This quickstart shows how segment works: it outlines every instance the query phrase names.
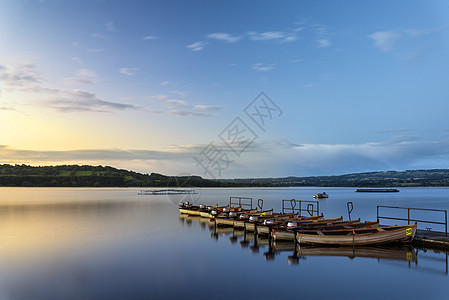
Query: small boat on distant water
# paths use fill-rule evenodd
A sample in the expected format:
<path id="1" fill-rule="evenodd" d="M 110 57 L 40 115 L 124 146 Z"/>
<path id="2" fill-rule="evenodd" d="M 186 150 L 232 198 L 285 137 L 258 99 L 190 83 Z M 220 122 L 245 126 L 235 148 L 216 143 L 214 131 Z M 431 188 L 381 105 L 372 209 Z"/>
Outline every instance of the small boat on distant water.
<path id="1" fill-rule="evenodd" d="M 356 192 L 399 192 L 399 190 L 394 188 L 360 188 L 362 189 L 357 189 Z"/>
<path id="2" fill-rule="evenodd" d="M 323 193 L 318 193 L 314 194 L 313 198 L 328 198 L 328 193 L 327 195 L 324 191 Z"/>

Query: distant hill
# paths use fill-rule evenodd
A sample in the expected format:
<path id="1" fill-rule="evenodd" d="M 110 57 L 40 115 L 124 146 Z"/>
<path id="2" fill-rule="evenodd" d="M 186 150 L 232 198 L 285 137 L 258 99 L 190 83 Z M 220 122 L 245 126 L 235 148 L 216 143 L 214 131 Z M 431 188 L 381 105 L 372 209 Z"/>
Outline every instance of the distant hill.
<path id="1" fill-rule="evenodd" d="M 430 170 L 417 170 L 395 171 L 359 173 L 333 176 L 294 177 L 276 178 L 262 178 L 234 179 L 220 180 L 220 182 L 228 184 L 259 186 L 306 186 L 329 187 L 404 187 L 427 186 L 449 186 L 449 169 L 432 169 Z"/>
<path id="2" fill-rule="evenodd" d="M 2 164 L 0 168 L 0 186 L 24 186 L 47 187 L 277 187 L 300 186 L 335 187 L 403 187 L 426 186 L 449 186 L 449 169 L 415 170 L 359 173 L 333 176 L 294 177 L 276 178 L 219 179 L 215 180 L 204 179 L 199 176 L 167 176 L 155 173 L 146 174 L 105 166 L 73 165 L 47 166 L 37 167 L 25 165 L 16 165 Z"/>
<path id="3" fill-rule="evenodd" d="M 47 187 L 141 187 L 194 186 L 204 187 L 217 185 L 217 183 L 197 176 L 187 177 L 179 177 L 167 176 L 155 173 L 148 174 L 144 174 L 106 166 L 73 165 L 47 166 L 37 167 L 25 165 L 12 165 L 4 164 L 0 166 L 0 186 L 24 186 Z"/>

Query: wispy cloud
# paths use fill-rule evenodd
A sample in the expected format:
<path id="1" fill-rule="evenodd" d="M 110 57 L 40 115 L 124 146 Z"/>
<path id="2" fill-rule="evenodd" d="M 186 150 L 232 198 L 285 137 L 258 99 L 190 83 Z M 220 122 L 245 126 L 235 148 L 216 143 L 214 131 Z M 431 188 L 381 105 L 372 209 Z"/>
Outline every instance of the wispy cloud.
<path id="1" fill-rule="evenodd" d="M 96 33 L 91 33 L 90 36 L 91 38 L 104 40 L 108 40 L 112 37 L 106 35 L 95 32 Z"/>
<path id="2" fill-rule="evenodd" d="M 291 143 L 291 153 L 287 151 L 288 155 L 292 158 L 290 164 L 295 166 L 298 171 L 306 169 L 315 174 L 337 174 L 343 172 L 360 172 L 372 170 L 397 170 L 412 169 L 426 164 L 430 167 L 438 167 L 438 163 L 442 158 L 449 159 L 449 140 L 444 140 L 429 142 L 419 141 L 418 137 L 403 136 L 380 142 L 370 142 L 359 144 L 295 144 Z"/>
<path id="3" fill-rule="evenodd" d="M 210 39 L 213 39 L 226 42 L 227 43 L 233 43 L 237 42 L 242 39 L 241 38 L 240 36 L 233 36 L 227 33 L 210 33 L 212 34 L 208 34 L 206 37 Z"/>
<path id="4" fill-rule="evenodd" d="M 94 81 L 88 78 L 70 77 L 66 77 L 68 78 L 64 78 L 63 81 L 64 84 L 70 86 L 84 84 L 93 84 L 94 82 Z"/>
<path id="5" fill-rule="evenodd" d="M 146 40 L 154 40 L 159 38 L 159 36 L 152 35 L 149 35 L 145 36 L 141 39 Z"/>
<path id="6" fill-rule="evenodd" d="M 294 34 L 285 32 L 283 31 L 274 31 L 260 32 L 250 31 L 248 33 L 250 40 L 257 41 L 268 41 L 273 40 L 281 42 L 292 42 L 297 40 L 297 38 Z"/>
<path id="7" fill-rule="evenodd" d="M 427 36 L 441 32 L 449 29 L 449 26 L 443 26 L 439 27 L 422 29 L 398 29 L 383 31 L 378 31 L 373 33 L 367 36 L 374 42 L 375 47 L 379 49 L 384 52 L 389 52 L 395 50 L 396 48 L 400 48 L 401 44 L 406 44 L 402 42 L 418 41 Z M 406 60 L 413 60 L 419 57 L 419 53 L 412 52 L 408 51 L 406 55 Z M 401 43 L 398 42 L 401 40 Z"/>
<path id="8" fill-rule="evenodd" d="M 0 80 L 10 86 L 23 86 L 35 83 L 39 83 L 43 81 L 42 77 L 40 75 L 36 70 L 36 65 L 32 62 L 25 62 L 9 65 L 0 65 Z"/>
<path id="9" fill-rule="evenodd" d="M 83 68 L 76 71 L 76 77 L 70 77 L 64 78 L 63 83 L 67 85 L 91 84 L 92 84 L 96 82 L 97 75 L 95 71 L 90 69 Z"/>
<path id="10" fill-rule="evenodd" d="M 127 76 L 132 76 L 136 74 L 136 72 L 140 69 L 138 68 L 120 68 L 119 71 L 119 73 Z"/>
<path id="11" fill-rule="evenodd" d="M 0 80 L 7 85 L 10 90 L 21 94 L 22 98 L 27 99 L 26 105 L 31 104 L 35 106 L 39 106 L 56 110 L 62 112 L 86 111 L 107 112 L 114 110 L 139 109 L 139 107 L 132 104 L 109 101 L 97 97 L 95 93 L 86 90 L 76 89 L 68 89 L 54 88 L 45 86 L 46 81 L 36 72 L 36 65 L 32 62 L 22 58 L 23 63 L 18 63 L 6 66 L 0 64 Z M 78 84 L 94 83 L 98 74 L 92 69 L 83 68 L 76 71 L 76 77 L 64 78 L 65 83 Z"/>
<path id="12" fill-rule="evenodd" d="M 134 105 L 130 104 L 107 101 L 98 98 L 94 93 L 85 90 L 74 89 L 70 90 L 60 90 L 59 93 L 63 97 L 58 97 L 51 100 L 46 101 L 46 104 L 45 104 L 58 111 L 65 112 L 90 111 L 103 112 L 108 111 L 111 109 L 116 110 L 135 109 L 139 108 Z"/>
<path id="13" fill-rule="evenodd" d="M 184 97 L 188 94 L 186 93 L 188 92 L 182 91 L 173 90 L 168 93 L 179 95 L 178 96 Z"/>
<path id="14" fill-rule="evenodd" d="M 115 32 L 118 30 L 116 30 L 114 22 L 107 22 L 105 25 L 105 29 L 110 32 Z"/>
<path id="15" fill-rule="evenodd" d="M 97 76 L 96 72 L 94 70 L 90 69 L 83 68 L 78 70 L 77 71 L 77 76 L 84 77 L 96 78 Z"/>
<path id="16" fill-rule="evenodd" d="M 191 117 L 206 117 L 211 116 L 210 111 L 217 111 L 222 108 L 218 106 L 212 106 L 200 104 L 193 104 L 185 100 L 174 98 L 172 98 L 164 94 L 159 95 L 151 96 L 146 97 L 146 100 L 150 101 L 159 105 L 160 106 L 166 109 L 158 111 L 153 111 L 154 113 L 165 114 L 174 116 Z"/>
<path id="17" fill-rule="evenodd" d="M 318 45 L 318 48 L 325 48 L 330 46 L 331 44 L 331 42 L 327 39 L 318 39 L 317 41 Z"/>
<path id="18" fill-rule="evenodd" d="M 196 52 L 196 51 L 200 51 L 204 49 L 204 47 L 206 44 L 205 42 L 199 41 L 200 42 L 196 42 L 186 46 L 189 49 Z"/>
<path id="19" fill-rule="evenodd" d="M 264 72 L 271 71 L 275 66 L 275 64 L 274 64 L 256 63 L 254 65 L 253 63 L 252 69 L 258 72 Z"/>
<path id="20" fill-rule="evenodd" d="M 78 64 L 81 64 L 82 63 L 82 59 L 78 57 L 71 57 L 70 59 L 74 62 Z"/>
<path id="21" fill-rule="evenodd" d="M 21 149 L 15 149 L 4 145 L 0 145 L 0 162 L 4 163 L 22 161 L 36 161 L 52 163 L 57 162 L 71 161 L 75 162 L 84 161 L 126 160 L 173 160 L 173 161 L 185 158 L 186 159 L 192 159 L 185 154 L 195 154 L 196 148 L 192 150 L 187 147 L 182 150 L 181 154 L 179 149 L 174 151 L 169 150 L 165 151 L 145 150 L 102 149 L 88 149 L 59 151 L 45 151 Z"/>
<path id="22" fill-rule="evenodd" d="M 196 105 L 192 107 L 194 108 L 194 109 L 198 111 L 213 111 L 221 109 L 221 107 L 217 106 L 200 105 Z"/>
<path id="23" fill-rule="evenodd" d="M 374 41 L 375 46 L 381 50 L 382 51 L 387 52 L 393 50 L 396 42 L 400 37 L 401 36 L 398 32 L 394 31 L 379 31 L 369 35 L 368 37 Z"/>

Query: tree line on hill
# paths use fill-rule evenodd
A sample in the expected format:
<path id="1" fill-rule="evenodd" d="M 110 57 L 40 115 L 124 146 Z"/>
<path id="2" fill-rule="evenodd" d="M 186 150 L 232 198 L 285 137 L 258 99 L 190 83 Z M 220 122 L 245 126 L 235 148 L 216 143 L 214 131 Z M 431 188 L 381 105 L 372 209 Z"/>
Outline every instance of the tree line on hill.
<path id="1" fill-rule="evenodd" d="M 168 176 L 156 173 L 146 174 L 105 166 L 74 165 L 44 166 L 15 165 L 3 164 L 0 168 L 0 186 L 62 187 L 278 187 L 301 186 L 332 187 L 403 187 L 426 186 L 449 186 L 449 169 L 415 170 L 359 173 L 333 176 L 292 177 L 276 178 L 219 179 L 213 180 L 205 179 L 199 176 Z"/>

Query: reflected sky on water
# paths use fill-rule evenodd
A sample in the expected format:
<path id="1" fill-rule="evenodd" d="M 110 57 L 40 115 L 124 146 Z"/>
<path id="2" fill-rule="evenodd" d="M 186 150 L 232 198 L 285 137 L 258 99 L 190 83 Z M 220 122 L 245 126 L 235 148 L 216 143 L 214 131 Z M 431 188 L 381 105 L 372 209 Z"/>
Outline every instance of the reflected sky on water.
<path id="1" fill-rule="evenodd" d="M 253 235 L 245 235 L 240 232 L 224 228 L 217 229 L 206 219 L 180 216 L 175 204 L 184 196 L 137 196 L 138 189 L 4 188 L 0 188 L 0 299 L 8 300 L 25 299 L 142 299 L 207 298 L 222 299 L 252 297 L 263 299 L 285 297 L 320 299 L 377 299 L 384 297 L 399 299 L 447 299 L 447 257 L 443 253 L 405 248 L 349 249 L 295 248 L 293 244 L 278 244 L 271 246 L 263 238 L 255 240 Z M 353 217 L 368 220 L 375 220 L 377 204 L 449 209 L 449 189 L 401 189 L 401 193 L 387 194 L 360 194 L 351 189 L 304 188 L 300 189 L 203 189 L 197 199 L 190 200 L 207 204 L 227 204 L 230 196 L 263 198 L 265 208 L 281 209 L 281 200 L 292 198 L 310 200 L 315 192 L 326 191 L 331 197 L 320 201 L 320 208 L 326 217 L 347 216 L 346 201 L 354 202 Z"/>

